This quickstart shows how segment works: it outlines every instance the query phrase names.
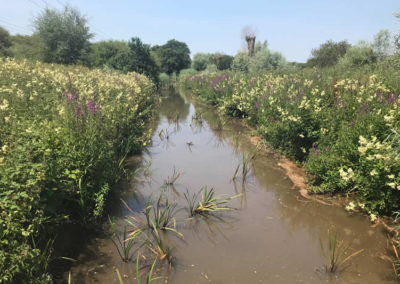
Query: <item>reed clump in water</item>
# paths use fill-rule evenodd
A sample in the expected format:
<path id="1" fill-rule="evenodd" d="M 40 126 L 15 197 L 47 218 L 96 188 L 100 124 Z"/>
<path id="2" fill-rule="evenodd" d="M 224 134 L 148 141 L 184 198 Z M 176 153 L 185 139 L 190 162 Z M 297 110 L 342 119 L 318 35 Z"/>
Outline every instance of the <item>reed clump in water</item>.
<path id="1" fill-rule="evenodd" d="M 167 177 L 167 178 L 164 182 L 164 183 L 166 186 L 170 186 L 174 184 L 179 178 L 181 176 L 181 172 L 177 171 L 176 171 L 175 167 L 174 167 L 172 175 Z"/>
<path id="2" fill-rule="evenodd" d="M 116 224 L 110 217 L 108 217 L 109 223 L 111 227 L 112 234 L 110 238 L 117 250 L 119 255 L 124 262 L 129 262 L 131 259 L 131 252 L 133 247 L 142 231 L 141 229 L 136 229 L 132 232 L 129 233 L 128 230 L 129 221 L 126 219 L 124 224 L 123 235 L 122 237 L 119 235 Z"/>
<path id="3" fill-rule="evenodd" d="M 203 186 L 198 192 L 191 195 L 188 190 L 184 194 L 186 200 L 188 204 L 187 210 L 188 210 L 190 216 L 194 216 L 198 214 L 202 215 L 203 214 L 208 214 L 219 211 L 232 210 L 232 208 L 226 206 L 229 200 L 234 198 L 238 196 L 234 196 L 225 200 L 221 196 L 216 196 L 213 188 L 208 190 L 207 186 Z M 200 195 L 201 199 L 199 200 Z"/>
<path id="4" fill-rule="evenodd" d="M 324 265 L 325 271 L 329 273 L 334 273 L 338 271 L 341 267 L 351 259 L 361 253 L 363 249 L 357 251 L 353 253 L 349 254 L 350 244 L 345 244 L 343 240 L 338 240 L 336 231 L 328 230 L 328 245 L 326 249 L 323 244 L 320 238 L 320 243 L 323 254 L 327 258 L 329 262 Z"/>
<path id="5" fill-rule="evenodd" d="M 238 165 L 235 171 L 232 179 L 235 180 L 237 177 L 239 173 L 240 168 L 241 169 L 242 183 L 243 184 L 244 184 L 248 175 L 250 171 L 250 161 L 254 156 L 249 157 L 251 156 L 243 153 L 241 162 Z"/>

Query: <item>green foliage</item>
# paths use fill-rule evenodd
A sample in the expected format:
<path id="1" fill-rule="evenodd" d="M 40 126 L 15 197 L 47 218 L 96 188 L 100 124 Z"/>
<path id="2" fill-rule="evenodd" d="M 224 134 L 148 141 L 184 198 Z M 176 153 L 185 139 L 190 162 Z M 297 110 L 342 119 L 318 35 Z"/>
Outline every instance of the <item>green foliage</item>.
<path id="1" fill-rule="evenodd" d="M 158 77 L 158 79 L 160 83 L 160 84 L 165 85 L 169 83 L 170 83 L 171 79 L 169 75 L 165 73 L 160 73 Z"/>
<path id="2" fill-rule="evenodd" d="M 353 193 L 357 205 L 372 216 L 379 214 L 392 214 L 400 209 L 400 157 L 393 149 L 397 144 L 388 138 L 388 134 L 399 133 L 399 110 L 397 106 L 399 99 L 381 79 L 393 86 L 392 90 L 399 91 L 396 79 L 399 73 L 391 69 L 384 71 L 384 64 L 378 70 L 379 80 L 377 75 L 364 75 L 374 69 L 368 66 L 361 69 L 346 69 L 337 67 L 321 70 L 307 70 L 289 75 L 230 73 L 190 76 L 181 81 L 182 86 L 190 89 L 203 100 L 218 106 L 219 110 L 226 114 L 246 119 L 247 123 L 256 128 L 258 135 L 262 137 L 264 142 L 295 160 L 303 163 L 310 176 L 311 191 L 317 193 Z"/>
<path id="3" fill-rule="evenodd" d="M 231 68 L 233 71 L 244 72 L 248 72 L 250 68 L 250 58 L 247 53 L 243 52 L 239 52 L 234 58 L 232 62 Z"/>
<path id="4" fill-rule="evenodd" d="M 381 30 L 374 36 L 374 40 L 371 46 L 378 61 L 384 60 L 386 57 L 392 55 L 394 51 L 394 47 L 392 41 L 392 36 L 390 31 L 388 30 Z"/>
<path id="5" fill-rule="evenodd" d="M 224 70 L 228 70 L 232 64 L 234 57 L 229 55 L 219 53 L 215 53 L 213 56 L 213 60 L 218 69 L 218 70 L 222 71 Z"/>
<path id="6" fill-rule="evenodd" d="M 310 67 L 316 66 L 321 67 L 326 67 L 335 65 L 341 57 L 345 55 L 347 51 L 351 46 L 347 41 L 335 42 L 330 40 L 325 43 L 320 45 L 320 47 L 316 49 L 313 49 L 311 53 L 312 57 L 307 61 L 307 65 Z"/>
<path id="7" fill-rule="evenodd" d="M 261 43 L 257 42 L 255 46 L 255 52 L 253 57 L 250 57 L 247 53 L 239 52 L 234 58 L 232 62 L 231 69 L 235 71 L 256 73 L 268 70 L 279 70 L 285 68 L 287 65 L 286 60 L 281 53 L 277 52 L 271 52 L 267 46 L 267 42 Z"/>
<path id="8" fill-rule="evenodd" d="M 211 54 L 203 53 L 196 53 L 193 57 L 192 63 L 191 64 L 191 68 L 196 70 L 197 71 L 202 71 L 206 69 L 207 67 L 207 65 L 211 64 L 213 61 L 213 57 Z"/>
<path id="9" fill-rule="evenodd" d="M 148 137 L 144 130 L 144 125 L 149 119 L 156 100 L 154 86 L 148 78 L 138 74 L 116 75 L 95 70 L 91 71 L 80 66 L 68 67 L 8 59 L 0 63 L 0 83 L 3 87 L 0 97 L 0 276 L 0 282 L 11 283 L 40 283 L 42 279 L 47 279 L 45 260 L 50 258 L 45 251 L 52 251 L 47 248 L 48 240 L 54 237 L 59 227 L 68 222 L 75 222 L 88 225 L 97 222 L 102 214 L 110 188 L 123 174 L 123 161 L 129 153 L 140 151 Z"/>
<path id="10" fill-rule="evenodd" d="M 3 56 L 8 56 L 10 55 L 9 48 L 12 44 L 9 33 L 7 30 L 0 26 L 0 57 Z"/>
<path id="11" fill-rule="evenodd" d="M 23 35 L 19 35 L 11 36 L 12 45 L 9 50 L 11 56 L 17 59 L 21 59 L 25 58 L 34 61 L 43 61 L 43 51 L 45 47 L 44 43 L 41 37 L 37 34 L 34 34 L 30 36 Z"/>
<path id="12" fill-rule="evenodd" d="M 191 63 L 190 55 L 190 51 L 186 43 L 182 42 L 172 39 L 165 44 L 161 46 L 156 46 L 152 47 L 152 51 L 153 57 L 159 65 L 160 71 L 169 74 L 175 73 L 179 73 L 181 70 L 189 67 Z"/>
<path id="13" fill-rule="evenodd" d="M 356 67 L 360 67 L 364 65 L 369 65 L 374 63 L 377 61 L 377 57 L 375 53 L 374 52 L 373 48 L 367 45 L 359 45 L 357 46 L 353 46 L 348 49 L 346 53 L 339 61 L 339 65 L 343 65 L 346 68 Z"/>
<path id="14" fill-rule="evenodd" d="M 158 67 L 153 59 L 150 54 L 150 46 L 146 44 L 143 44 L 141 40 L 137 37 L 130 39 L 129 45 L 130 51 L 130 56 L 128 64 L 127 70 L 136 72 L 142 74 L 144 74 L 151 78 L 154 82 L 158 83 L 158 71 L 159 73 Z"/>
<path id="15" fill-rule="evenodd" d="M 120 70 L 124 72 L 133 71 L 128 69 L 129 65 L 130 57 L 130 49 L 128 43 L 121 41 L 113 41 L 103 41 L 97 42 L 91 45 L 91 51 L 89 55 L 88 61 L 88 65 L 92 67 L 106 67 L 111 68 L 116 70 Z"/>
<path id="16" fill-rule="evenodd" d="M 61 11 L 63 12 L 47 8 L 35 19 L 34 24 L 36 33 L 43 39 L 45 46 L 43 53 L 43 59 L 47 62 L 51 62 L 65 64 L 71 64 L 84 62 L 89 51 L 89 40 L 92 36 L 87 25 L 87 20 L 77 9 L 67 6 Z"/>
<path id="17" fill-rule="evenodd" d="M 194 69 L 188 68 L 190 69 L 182 69 L 179 74 L 179 77 L 182 78 L 187 77 L 185 76 L 190 76 L 198 74 L 198 71 Z"/>

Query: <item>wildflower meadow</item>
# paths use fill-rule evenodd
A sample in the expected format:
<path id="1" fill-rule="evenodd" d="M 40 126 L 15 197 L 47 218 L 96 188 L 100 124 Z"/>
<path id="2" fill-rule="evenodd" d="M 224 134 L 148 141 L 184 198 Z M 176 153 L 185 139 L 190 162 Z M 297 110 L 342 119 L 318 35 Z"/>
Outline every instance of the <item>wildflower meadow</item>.
<path id="1" fill-rule="evenodd" d="M 113 184 L 120 179 L 123 169 L 123 163 L 128 154 L 140 151 L 148 139 L 149 127 L 145 127 L 158 101 L 153 83 L 143 75 L 129 73 L 125 75 L 77 66 L 65 66 L 8 59 L 3 59 L 0 63 L 0 189 L 0 260 L 1 282 L 19 283 L 20 279 L 31 279 L 35 283 L 48 278 L 47 267 L 50 261 L 50 248 L 59 227 L 68 222 L 91 225 L 101 217 L 106 198 Z"/>
<path id="2" fill-rule="evenodd" d="M 372 219 L 379 214 L 392 215 L 400 209 L 400 159 L 398 147 L 399 97 L 374 74 L 344 77 L 336 77 L 323 70 L 309 70 L 282 75 L 269 73 L 257 74 L 248 74 L 229 72 L 187 76 L 181 79 L 181 87 L 191 90 L 203 100 L 218 107 L 220 111 L 231 116 L 242 118 L 255 129 L 255 134 L 261 137 L 266 144 L 280 151 L 296 162 L 303 163 L 309 175 L 310 193 L 341 193 L 349 195 L 355 200 L 351 209 L 358 209 L 370 214 Z"/>

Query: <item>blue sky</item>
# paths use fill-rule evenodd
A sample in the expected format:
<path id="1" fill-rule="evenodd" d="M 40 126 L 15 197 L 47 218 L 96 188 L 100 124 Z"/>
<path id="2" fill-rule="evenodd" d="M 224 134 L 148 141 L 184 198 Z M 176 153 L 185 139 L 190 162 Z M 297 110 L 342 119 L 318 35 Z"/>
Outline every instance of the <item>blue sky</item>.
<path id="1" fill-rule="evenodd" d="M 290 61 L 305 62 L 310 55 L 311 49 L 330 39 L 336 41 L 347 40 L 351 43 L 356 43 L 360 40 L 373 40 L 373 35 L 383 28 L 396 32 L 400 30 L 400 24 L 392 14 L 400 9 L 400 0 L 302 0 L 226 1 L 152 0 L 136 1 L 132 0 L 10 0 L 0 0 L 0 24 L 14 34 L 32 34 L 32 20 L 47 5 L 51 8 L 62 8 L 62 4 L 68 4 L 79 9 L 88 18 L 91 31 L 96 34 L 94 41 L 108 39 L 128 40 L 137 35 L 144 42 L 152 45 L 164 43 L 173 38 L 187 43 L 193 54 L 197 52 L 222 52 L 233 55 L 242 48 L 241 31 L 244 26 L 250 25 L 256 28 L 258 40 L 269 42 L 269 48 L 280 52 Z"/>

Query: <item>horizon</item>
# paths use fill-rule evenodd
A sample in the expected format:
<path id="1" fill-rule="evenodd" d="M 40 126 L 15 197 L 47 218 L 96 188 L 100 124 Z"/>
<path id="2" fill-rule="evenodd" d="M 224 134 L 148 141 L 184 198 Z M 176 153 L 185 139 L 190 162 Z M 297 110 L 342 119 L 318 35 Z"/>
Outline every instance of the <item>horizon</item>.
<path id="1" fill-rule="evenodd" d="M 206 0 L 199 5 L 185 2 L 181 0 L 164 2 L 150 1 L 143 3 L 124 0 L 117 3 L 107 1 L 47 0 L 17 0 L 4 4 L 0 14 L 0 26 L 5 28 L 12 34 L 31 35 L 33 31 L 33 20 L 45 7 L 61 10 L 66 4 L 74 7 L 87 17 L 90 30 L 95 35 L 91 42 L 106 40 L 128 40 L 133 37 L 139 37 L 144 43 L 152 45 L 161 45 L 172 39 L 185 42 L 191 51 L 191 57 L 198 52 L 210 53 L 219 52 L 234 56 L 243 47 L 241 32 L 244 26 L 253 26 L 257 31 L 257 42 L 267 40 L 270 50 L 281 52 L 288 61 L 304 62 L 310 57 L 312 49 L 329 40 L 338 41 L 346 40 L 353 45 L 362 40 L 372 41 L 375 34 L 382 29 L 388 29 L 393 33 L 400 31 L 400 24 L 392 13 L 400 11 L 400 1 L 386 0 L 382 2 L 356 0 L 349 3 L 343 0 L 329 3 L 312 0 L 296 3 L 292 1 L 250 1 L 245 4 L 235 2 L 221 1 L 217 3 Z"/>

